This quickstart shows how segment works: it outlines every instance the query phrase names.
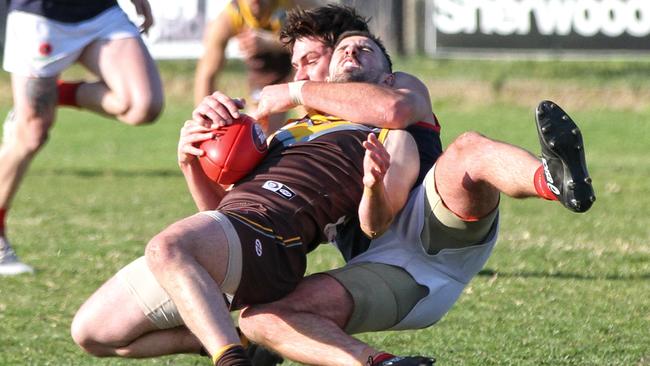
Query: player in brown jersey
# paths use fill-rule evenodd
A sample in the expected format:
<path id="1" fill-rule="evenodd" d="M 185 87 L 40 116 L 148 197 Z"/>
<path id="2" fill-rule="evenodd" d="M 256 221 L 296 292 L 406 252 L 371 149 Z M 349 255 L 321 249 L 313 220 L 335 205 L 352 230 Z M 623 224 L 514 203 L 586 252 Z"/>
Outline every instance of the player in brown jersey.
<path id="1" fill-rule="evenodd" d="M 152 355 L 151 342 L 157 342 L 159 355 L 199 349 L 188 349 L 188 344 L 178 340 L 178 336 L 191 338 L 193 332 L 218 365 L 230 365 L 237 360 L 246 363 L 238 337 L 232 324 L 222 294 L 234 295 L 232 302 L 234 308 L 257 302 L 268 301 L 286 295 L 303 276 L 305 253 L 330 236 L 335 226 L 357 213 L 357 207 L 366 207 L 387 190 L 403 193 L 392 198 L 390 210 L 396 212 L 404 203 L 418 172 L 417 151 L 410 135 L 402 131 L 391 132 L 386 142 L 388 150 L 398 148 L 407 152 L 400 161 L 391 161 L 394 175 L 386 175 L 385 166 L 386 155 L 379 147 L 381 143 L 369 128 L 344 121 L 312 117 L 287 127 L 274 137 L 267 160 L 226 195 L 221 187 L 212 183 L 201 173 L 193 143 L 210 135 L 208 127 L 191 122 L 183 129 L 179 151 L 179 162 L 200 211 L 210 210 L 175 223 L 151 240 L 146 249 L 146 266 L 169 295 L 162 307 L 172 301 L 178 307 L 178 316 L 165 315 L 168 325 L 156 326 L 160 309 L 153 309 L 144 316 L 141 311 L 151 304 L 137 289 L 141 276 L 127 273 L 133 268 L 126 268 L 95 293 L 80 310 L 73 323 L 73 337 L 83 348 L 96 355 L 129 355 L 134 357 Z M 349 37 L 350 49 L 356 56 L 343 52 L 333 62 L 332 74 L 335 80 L 345 81 L 350 74 L 365 73 L 368 80 L 374 82 L 391 82 L 390 63 L 379 43 L 369 38 Z M 117 303 L 130 314 L 127 320 L 111 312 Z M 369 215 L 370 229 L 385 218 Z M 111 341 L 115 331 L 122 332 L 116 341 Z M 111 314 L 121 321 L 106 321 Z M 124 331 L 131 338 L 125 343 Z M 139 319 L 130 318 L 139 312 Z M 99 320 L 106 326 L 97 327 Z M 121 281 L 127 281 L 126 289 Z"/>

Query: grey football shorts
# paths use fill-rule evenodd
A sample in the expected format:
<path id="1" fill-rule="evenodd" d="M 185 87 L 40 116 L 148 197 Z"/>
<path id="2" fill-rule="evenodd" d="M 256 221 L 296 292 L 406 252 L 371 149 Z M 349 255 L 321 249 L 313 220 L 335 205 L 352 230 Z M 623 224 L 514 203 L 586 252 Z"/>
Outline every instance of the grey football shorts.
<path id="1" fill-rule="evenodd" d="M 420 284 L 403 268 L 377 262 L 357 262 L 325 273 L 339 281 L 350 293 L 354 302 L 354 311 L 345 329 L 348 334 L 387 330 L 400 322 L 415 306 L 423 298 L 428 295 L 428 288 Z M 498 212 L 496 209 L 487 216 L 476 221 L 464 221 L 451 211 L 444 205 L 435 188 L 434 169 L 431 169 L 425 178 L 425 199 L 424 206 L 424 226 L 420 236 L 425 250 L 432 255 L 445 248 L 461 248 L 480 243 L 489 233 Z"/>

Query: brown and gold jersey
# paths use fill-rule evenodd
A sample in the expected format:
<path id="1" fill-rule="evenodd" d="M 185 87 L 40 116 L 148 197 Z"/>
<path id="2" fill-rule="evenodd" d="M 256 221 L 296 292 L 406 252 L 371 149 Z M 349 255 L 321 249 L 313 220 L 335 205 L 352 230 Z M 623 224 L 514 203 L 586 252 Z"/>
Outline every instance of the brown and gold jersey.
<path id="1" fill-rule="evenodd" d="M 365 152 L 362 143 L 370 132 L 381 132 L 369 127 L 334 118 L 313 115 L 283 127 L 271 139 L 268 155 L 256 169 L 238 183 L 224 198 L 218 209 L 228 215 L 247 223 L 261 232 L 274 236 L 288 246 L 302 245 L 306 253 L 312 250 L 320 243 L 333 240 L 339 225 L 356 215 L 363 190 L 363 157 Z M 262 216 L 267 222 L 261 222 L 249 218 Z"/>

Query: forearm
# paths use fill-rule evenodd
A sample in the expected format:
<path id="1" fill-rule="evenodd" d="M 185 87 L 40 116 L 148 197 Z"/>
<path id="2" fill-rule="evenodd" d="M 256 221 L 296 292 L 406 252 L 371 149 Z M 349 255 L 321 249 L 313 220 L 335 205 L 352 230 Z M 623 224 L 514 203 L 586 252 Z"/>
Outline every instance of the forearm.
<path id="1" fill-rule="evenodd" d="M 359 214 L 360 226 L 365 235 L 371 238 L 378 237 L 386 231 L 394 219 L 394 213 L 389 199 L 386 193 L 384 184 L 380 184 L 373 188 L 365 187 L 359 207 L 358 214 Z"/>
<path id="2" fill-rule="evenodd" d="M 364 159 L 364 189 L 358 211 L 361 229 L 368 237 L 373 238 L 379 236 L 388 229 L 394 218 L 406 203 L 411 188 L 416 180 L 419 169 L 418 155 L 416 146 L 412 136 L 403 130 L 392 130 L 382 145 L 372 134 L 364 144 L 366 151 Z"/>
<path id="3" fill-rule="evenodd" d="M 214 78 L 216 77 L 197 72 L 194 82 L 194 106 L 198 105 L 204 97 L 210 94 L 214 87 Z"/>
<path id="4" fill-rule="evenodd" d="M 303 103 L 306 107 L 337 116 L 353 122 L 388 128 L 403 128 L 419 120 L 419 116 L 412 100 L 407 96 L 393 89 L 380 85 L 365 83 L 338 83 L 316 82 L 311 81 L 304 84 L 301 91 Z"/>
<path id="5" fill-rule="evenodd" d="M 203 172 L 198 160 L 194 160 L 192 163 L 185 165 L 181 165 L 181 170 L 183 173 L 191 195 L 199 211 L 211 210 L 215 210 L 227 192 L 218 184 L 211 181 Z"/>
<path id="6" fill-rule="evenodd" d="M 197 64 L 197 68 L 194 80 L 194 101 L 197 106 L 203 99 L 203 98 L 211 94 L 216 88 L 216 80 L 223 66 L 223 58 L 219 58 L 216 60 L 209 61 L 215 64 L 214 66 L 206 65 L 206 61 L 202 60 Z"/>

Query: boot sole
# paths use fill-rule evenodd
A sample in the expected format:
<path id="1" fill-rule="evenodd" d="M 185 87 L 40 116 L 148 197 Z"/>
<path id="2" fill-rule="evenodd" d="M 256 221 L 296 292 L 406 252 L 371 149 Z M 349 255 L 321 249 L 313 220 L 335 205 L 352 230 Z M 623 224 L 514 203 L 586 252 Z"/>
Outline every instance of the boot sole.
<path id="1" fill-rule="evenodd" d="M 553 158 L 559 159 L 562 164 L 563 172 L 563 181 L 554 184 L 562 184 L 561 190 L 563 194 L 561 201 L 564 206 L 575 212 L 586 212 L 596 200 L 591 179 L 588 172 L 584 152 L 584 145 L 580 129 L 566 112 L 552 101 L 542 101 L 536 109 L 536 123 L 539 137 L 542 148 L 542 157 L 546 159 Z"/>

